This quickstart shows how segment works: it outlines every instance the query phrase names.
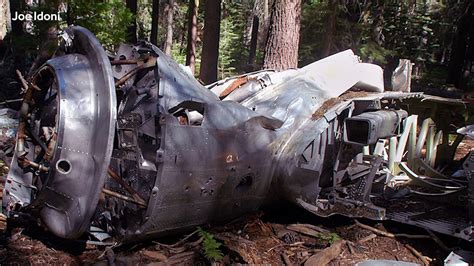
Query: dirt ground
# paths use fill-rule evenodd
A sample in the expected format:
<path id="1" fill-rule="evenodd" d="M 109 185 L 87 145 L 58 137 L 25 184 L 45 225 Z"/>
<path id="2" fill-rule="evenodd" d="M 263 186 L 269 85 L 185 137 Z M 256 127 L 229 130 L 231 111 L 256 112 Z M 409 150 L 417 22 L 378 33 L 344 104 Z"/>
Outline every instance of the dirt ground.
<path id="1" fill-rule="evenodd" d="M 275 210 L 267 210 L 241 218 L 223 225 L 217 225 L 203 228 L 222 244 L 219 248 L 225 256 L 217 262 L 222 264 L 238 263 L 284 265 L 302 264 L 307 265 L 320 265 L 324 263 L 331 265 L 351 265 L 369 259 L 382 259 L 412 262 L 423 264 L 418 252 L 434 265 L 441 265 L 449 252 L 443 250 L 431 239 L 413 239 L 385 237 L 356 225 L 354 220 L 342 217 L 334 217 L 325 219 L 319 218 L 293 206 L 281 206 L 285 213 L 275 213 Z M 210 264 L 210 260 L 206 259 L 203 247 L 203 239 L 199 234 L 190 232 L 181 235 L 112 247 L 98 246 L 86 243 L 86 238 L 79 240 L 65 240 L 55 237 L 34 224 L 29 225 L 12 223 L 0 238 L 0 265 L 47 264 L 107 264 L 128 265 L 156 263 L 169 264 Z M 367 224 L 377 229 L 396 233 L 400 231 L 410 234 L 427 234 L 423 230 L 394 223 L 376 223 L 364 220 L 362 224 Z M 451 245 L 458 240 L 448 239 L 447 243 Z M 297 219 L 300 223 L 294 223 Z"/>

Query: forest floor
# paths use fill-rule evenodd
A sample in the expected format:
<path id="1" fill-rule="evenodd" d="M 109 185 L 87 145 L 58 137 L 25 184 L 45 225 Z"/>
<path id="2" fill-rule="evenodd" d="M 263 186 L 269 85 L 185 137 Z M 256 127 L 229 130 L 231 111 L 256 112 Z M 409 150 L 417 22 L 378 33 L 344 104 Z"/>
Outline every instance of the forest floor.
<path id="1" fill-rule="evenodd" d="M 352 219 L 338 216 L 330 218 L 319 218 L 299 208 L 282 203 L 269 209 L 240 218 L 229 223 L 205 228 L 222 245 L 220 249 L 224 255 L 220 262 L 225 264 L 238 263 L 285 265 L 301 264 L 310 265 L 350 265 L 370 259 L 380 259 L 411 262 L 422 264 L 424 259 L 435 265 L 441 265 L 449 252 L 442 250 L 432 239 L 412 239 L 387 237 L 368 229 L 363 228 Z M 35 225 L 9 224 L 7 230 L 0 235 L 0 265 L 47 264 L 105 264 L 129 265 L 156 263 L 171 264 L 209 264 L 209 260 L 205 259 L 203 248 L 203 238 L 196 232 L 148 241 L 117 246 L 113 248 L 93 245 L 80 240 L 65 240 L 56 237 Z M 390 222 L 378 223 L 366 220 L 360 222 L 382 231 L 419 235 L 428 233 L 421 229 Z M 441 235 L 443 242 L 450 245 L 458 241 Z"/>

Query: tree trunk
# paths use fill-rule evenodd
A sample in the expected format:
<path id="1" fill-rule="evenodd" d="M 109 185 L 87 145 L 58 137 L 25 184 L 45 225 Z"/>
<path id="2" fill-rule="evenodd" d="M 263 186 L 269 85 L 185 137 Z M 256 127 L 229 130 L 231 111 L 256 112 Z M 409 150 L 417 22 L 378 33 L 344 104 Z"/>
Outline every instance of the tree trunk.
<path id="1" fill-rule="evenodd" d="M 259 19 L 258 35 L 257 42 L 257 49 L 261 48 L 265 50 L 266 43 L 267 43 L 270 25 L 270 11 L 269 11 L 275 0 L 255 0 L 255 2 L 253 10 L 253 14 L 257 16 Z"/>
<path id="2" fill-rule="evenodd" d="M 298 51 L 300 26 L 301 0 L 278 0 L 273 3 L 271 17 L 271 22 L 269 35 L 265 50 L 264 69 L 274 69 L 279 71 L 291 68 L 296 68 L 298 64 Z"/>
<path id="3" fill-rule="evenodd" d="M 5 35 L 9 32 L 11 26 L 10 15 L 9 0 L 0 0 L 0 42 L 4 39 Z"/>
<path id="4" fill-rule="evenodd" d="M 10 0 L 10 12 L 11 16 L 14 16 L 15 12 L 21 13 L 22 9 L 23 11 L 25 7 L 25 5 L 24 1 L 20 0 Z M 23 35 L 23 22 L 19 20 L 13 21 L 12 19 L 11 24 L 11 29 L 12 35 L 17 36 Z"/>
<path id="5" fill-rule="evenodd" d="M 159 18 L 159 0 L 153 0 L 152 7 L 152 15 L 151 13 L 152 18 L 151 27 L 150 42 L 155 45 L 158 45 L 158 38 Z"/>
<path id="6" fill-rule="evenodd" d="M 322 57 L 326 57 L 330 55 L 333 44 L 335 30 L 336 28 L 336 21 L 337 9 L 338 1 L 336 0 L 328 0 L 327 7 L 329 11 L 327 19 L 325 23 L 326 23 L 325 34 L 325 38 L 323 48 L 321 55 Z"/>
<path id="7" fill-rule="evenodd" d="M 207 84 L 217 81 L 218 71 L 218 65 L 219 43 L 220 31 L 221 9 L 221 0 L 206 0 L 205 5 L 205 20 L 203 41 L 202 56 L 200 74 L 199 78 L 206 84 Z"/>
<path id="8" fill-rule="evenodd" d="M 198 17 L 197 19 L 198 12 L 199 0 L 189 0 L 188 13 L 188 29 L 186 59 L 186 65 L 190 67 L 192 73 L 194 74 L 195 72 L 196 48 L 197 35 L 197 31 Z"/>
<path id="9" fill-rule="evenodd" d="M 171 55 L 173 38 L 173 22 L 174 4 L 174 0 L 168 0 L 168 2 L 166 6 L 165 5 L 165 10 L 167 23 L 166 28 L 167 26 L 166 35 L 166 39 L 164 45 L 164 50 L 165 54 L 170 55 Z"/>
<path id="10" fill-rule="evenodd" d="M 126 0 L 126 7 L 129 9 L 133 16 L 131 25 L 129 26 L 127 30 L 128 32 L 128 36 L 127 41 L 134 44 L 137 42 L 137 0 Z"/>
<path id="11" fill-rule="evenodd" d="M 468 3 L 465 9 L 464 13 L 459 20 L 454 42 L 451 51 L 451 55 L 449 63 L 448 72 L 447 82 L 453 84 L 458 88 L 462 87 L 463 81 L 463 77 L 466 55 L 468 44 L 468 39 L 470 28 L 472 24 L 474 4 L 472 3 Z"/>
<path id="12" fill-rule="evenodd" d="M 248 64 L 250 65 L 254 65 L 255 63 L 256 54 L 258 37 L 259 19 L 257 16 L 254 16 L 253 18 L 251 34 L 250 46 L 249 53 Z"/>

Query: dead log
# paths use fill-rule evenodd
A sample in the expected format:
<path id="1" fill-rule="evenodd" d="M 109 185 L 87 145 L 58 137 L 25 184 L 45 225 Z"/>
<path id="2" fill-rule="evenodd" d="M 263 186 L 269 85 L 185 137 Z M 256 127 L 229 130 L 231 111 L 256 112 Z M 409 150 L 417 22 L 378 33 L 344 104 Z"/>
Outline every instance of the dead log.
<path id="1" fill-rule="evenodd" d="M 326 265 L 334 259 L 340 254 L 342 249 L 342 245 L 344 244 L 344 240 L 339 240 L 335 242 L 334 242 L 331 246 L 315 254 L 308 258 L 304 264 L 305 266 L 322 265 Z"/>

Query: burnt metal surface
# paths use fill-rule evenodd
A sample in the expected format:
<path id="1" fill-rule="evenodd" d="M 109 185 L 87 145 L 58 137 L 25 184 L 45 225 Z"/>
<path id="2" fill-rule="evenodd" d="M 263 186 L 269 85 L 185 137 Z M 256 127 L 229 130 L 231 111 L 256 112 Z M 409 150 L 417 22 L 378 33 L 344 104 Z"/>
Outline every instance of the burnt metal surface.
<path id="1" fill-rule="evenodd" d="M 83 28 L 73 27 L 64 34 L 63 50 L 38 70 L 30 82 L 42 91 L 31 89 L 24 101 L 23 117 L 20 121 L 16 152 L 7 178 L 6 195 L 3 201 L 4 211 L 10 215 L 20 211 L 40 217 L 45 227 L 61 237 L 75 238 L 90 226 L 101 228 L 124 241 L 133 241 L 183 230 L 205 223 L 232 219 L 278 199 L 285 199 L 321 217 L 337 214 L 379 220 L 390 219 L 419 226 L 472 241 L 471 228 L 473 204 L 472 165 L 468 157 L 454 161 L 455 150 L 465 136 L 455 130 L 472 124 L 472 107 L 461 100 L 451 100 L 417 93 L 383 92 L 379 85 L 380 67 L 363 65 L 350 49 L 301 68 L 278 72 L 266 70 L 226 79 L 204 87 L 184 68 L 150 44 L 121 45 L 113 59 L 109 60 L 93 35 Z M 445 207 L 456 206 L 457 223 L 443 217 L 433 216 L 432 201 Z M 355 86 L 362 91 L 348 91 Z"/>

